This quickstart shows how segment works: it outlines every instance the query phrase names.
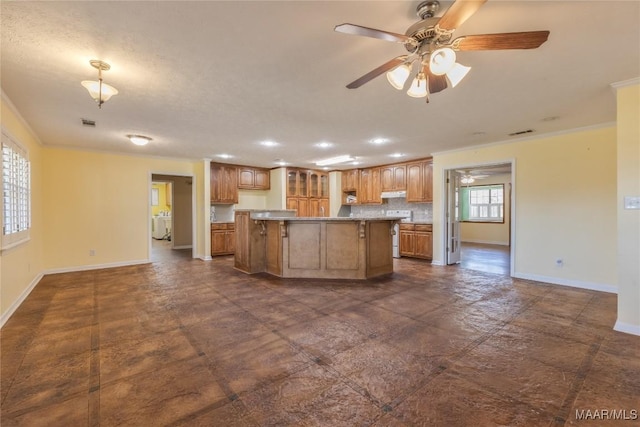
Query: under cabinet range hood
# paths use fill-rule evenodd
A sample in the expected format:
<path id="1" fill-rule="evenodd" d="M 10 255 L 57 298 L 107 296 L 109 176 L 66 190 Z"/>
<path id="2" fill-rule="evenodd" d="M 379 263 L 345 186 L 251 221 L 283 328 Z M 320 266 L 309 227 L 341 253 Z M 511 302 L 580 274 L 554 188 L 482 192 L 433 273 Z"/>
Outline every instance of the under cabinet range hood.
<path id="1" fill-rule="evenodd" d="M 383 199 L 396 198 L 406 198 L 406 191 L 386 191 L 381 193 L 381 198 Z"/>

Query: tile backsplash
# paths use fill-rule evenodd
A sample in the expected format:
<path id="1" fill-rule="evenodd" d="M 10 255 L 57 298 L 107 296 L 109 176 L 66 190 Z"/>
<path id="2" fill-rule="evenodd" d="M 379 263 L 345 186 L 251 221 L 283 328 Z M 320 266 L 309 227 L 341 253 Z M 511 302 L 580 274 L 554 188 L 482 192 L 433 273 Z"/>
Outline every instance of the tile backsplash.
<path id="1" fill-rule="evenodd" d="M 418 222 L 433 222 L 433 208 L 432 203 L 410 203 L 402 198 L 392 198 L 390 199 L 385 199 L 381 205 L 358 205 L 344 206 L 340 209 L 339 216 L 348 216 L 352 213 L 354 217 L 372 217 L 384 215 L 387 210 L 411 210 L 413 213 L 413 221 Z"/>

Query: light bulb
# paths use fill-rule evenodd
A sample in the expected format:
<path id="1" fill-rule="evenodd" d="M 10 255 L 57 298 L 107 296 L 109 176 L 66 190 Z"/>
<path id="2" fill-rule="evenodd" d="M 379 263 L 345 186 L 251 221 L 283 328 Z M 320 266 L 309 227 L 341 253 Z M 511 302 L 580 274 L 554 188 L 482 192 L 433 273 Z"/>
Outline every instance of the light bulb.
<path id="1" fill-rule="evenodd" d="M 470 71 L 471 67 L 467 67 L 460 64 L 456 63 L 450 71 L 446 73 L 446 77 L 449 84 L 452 88 L 456 86 L 467 74 Z"/>
<path id="2" fill-rule="evenodd" d="M 427 91 L 427 83 L 425 75 L 421 72 L 415 77 L 413 81 L 411 86 L 407 92 L 407 96 L 408 95 L 415 98 L 419 98 L 427 96 L 428 92 Z"/>

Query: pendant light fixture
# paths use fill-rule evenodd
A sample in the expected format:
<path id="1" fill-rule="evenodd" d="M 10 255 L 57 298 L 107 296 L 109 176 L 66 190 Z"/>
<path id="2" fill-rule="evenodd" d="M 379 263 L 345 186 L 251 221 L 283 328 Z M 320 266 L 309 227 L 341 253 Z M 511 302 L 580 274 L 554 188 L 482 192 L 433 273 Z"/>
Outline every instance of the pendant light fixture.
<path id="1" fill-rule="evenodd" d="M 102 104 L 110 99 L 114 95 L 118 94 L 118 90 L 111 86 L 103 82 L 102 75 L 102 71 L 106 71 L 110 69 L 110 65 L 107 63 L 100 60 L 90 60 L 90 65 L 98 70 L 98 81 L 82 81 L 81 83 L 88 91 L 91 97 L 98 103 L 98 107 L 101 108 Z"/>

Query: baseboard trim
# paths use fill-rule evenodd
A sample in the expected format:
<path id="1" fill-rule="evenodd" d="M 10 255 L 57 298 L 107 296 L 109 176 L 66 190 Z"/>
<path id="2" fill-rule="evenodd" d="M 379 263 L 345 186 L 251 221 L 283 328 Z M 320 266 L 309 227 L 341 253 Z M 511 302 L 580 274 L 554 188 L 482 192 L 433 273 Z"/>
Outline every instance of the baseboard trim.
<path id="1" fill-rule="evenodd" d="M 431 263 L 433 265 L 439 266 L 443 266 L 446 265 L 442 262 L 438 260 L 432 260 Z"/>
<path id="2" fill-rule="evenodd" d="M 5 313 L 0 316 L 0 328 L 4 325 L 29 295 L 43 277 L 44 275 L 41 273 L 35 277 L 29 285 L 22 293 L 13 303 L 8 309 Z"/>
<path id="3" fill-rule="evenodd" d="M 589 282 L 546 276 L 515 272 L 512 277 L 517 278 L 565 286 L 583 289 L 592 290 L 609 293 L 617 294 L 618 292 L 617 286 L 613 285 Z"/>
<path id="4" fill-rule="evenodd" d="M 615 324 L 613 329 L 617 331 L 634 335 L 640 336 L 640 325 L 635 325 L 623 322 L 622 322 L 618 320 Z"/>
<path id="5" fill-rule="evenodd" d="M 210 261 L 214 258 L 210 256 L 202 256 L 198 257 L 198 258 L 204 261 Z"/>
<path id="6" fill-rule="evenodd" d="M 171 249 L 191 249 L 192 247 L 192 245 L 184 245 L 180 246 L 175 246 Z"/>
<path id="7" fill-rule="evenodd" d="M 480 240 L 476 240 L 470 239 L 472 240 L 462 240 L 461 243 L 468 243 L 487 244 L 494 245 L 509 246 L 509 242 L 497 241 Z"/>
<path id="8" fill-rule="evenodd" d="M 45 274 L 53 274 L 73 272 L 85 271 L 118 267 L 130 266 L 143 264 L 147 264 L 151 262 L 150 260 L 136 260 L 134 261 L 118 262 L 110 263 L 89 265 L 81 266 L 69 267 L 54 269 L 49 269 L 45 271 Z"/>

